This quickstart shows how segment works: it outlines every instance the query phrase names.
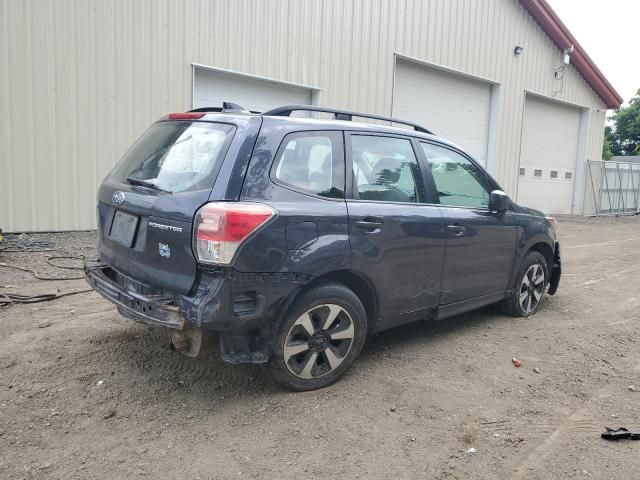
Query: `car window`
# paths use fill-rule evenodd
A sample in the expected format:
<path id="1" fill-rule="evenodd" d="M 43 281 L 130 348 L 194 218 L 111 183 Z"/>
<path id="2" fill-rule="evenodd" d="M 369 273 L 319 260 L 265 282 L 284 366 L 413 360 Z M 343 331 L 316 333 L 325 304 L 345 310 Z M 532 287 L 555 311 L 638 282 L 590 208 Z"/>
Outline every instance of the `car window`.
<path id="1" fill-rule="evenodd" d="M 171 121 L 154 123 L 125 154 L 111 174 L 112 178 L 119 182 L 129 182 L 142 181 L 157 188 L 173 192 L 191 191 L 206 188 L 211 189 L 213 172 L 224 156 L 235 131 L 235 126 L 208 122 L 197 122 Z"/>
<path id="2" fill-rule="evenodd" d="M 340 133 L 334 132 L 305 132 L 290 134 L 286 137 L 274 163 L 272 176 L 275 180 L 295 189 L 303 192 L 331 198 L 344 198 L 344 162 L 342 156 L 342 137 Z"/>
<path id="3" fill-rule="evenodd" d="M 449 149 L 426 143 L 420 142 L 425 154 L 435 182 L 441 204 L 445 205 L 478 208 L 488 208 L 490 195 L 486 176 L 480 169 L 465 157 Z"/>
<path id="4" fill-rule="evenodd" d="M 414 203 L 423 201 L 424 196 L 420 188 L 420 170 L 410 141 L 406 139 L 368 135 L 352 135 L 351 140 L 354 187 L 358 199 L 365 200 Z"/>

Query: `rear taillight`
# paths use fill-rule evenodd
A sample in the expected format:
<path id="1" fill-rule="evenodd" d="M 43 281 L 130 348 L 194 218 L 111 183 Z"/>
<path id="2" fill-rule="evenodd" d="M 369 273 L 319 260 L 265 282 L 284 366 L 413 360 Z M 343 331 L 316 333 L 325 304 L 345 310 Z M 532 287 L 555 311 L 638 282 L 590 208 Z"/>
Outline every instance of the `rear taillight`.
<path id="1" fill-rule="evenodd" d="M 205 116 L 205 113 L 191 112 L 180 112 L 176 113 L 172 113 L 168 114 L 168 118 L 171 120 L 182 120 L 199 119 Z"/>
<path id="2" fill-rule="evenodd" d="M 276 211 L 266 205 L 254 203 L 224 202 L 212 202 L 202 206 L 195 215 L 194 232 L 194 243 L 197 260 L 202 263 L 221 264 L 231 264 L 236 252 L 245 240 L 276 215 Z"/>

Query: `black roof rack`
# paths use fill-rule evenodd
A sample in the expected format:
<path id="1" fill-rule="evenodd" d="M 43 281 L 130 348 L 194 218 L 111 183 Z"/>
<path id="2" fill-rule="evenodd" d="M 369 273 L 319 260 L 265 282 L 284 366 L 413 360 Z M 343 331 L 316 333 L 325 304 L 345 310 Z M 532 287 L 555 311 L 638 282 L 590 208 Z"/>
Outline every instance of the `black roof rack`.
<path id="1" fill-rule="evenodd" d="M 431 131 L 417 124 L 408 121 L 386 116 L 339 109 L 308 105 L 289 105 L 278 107 L 262 113 L 262 115 L 269 116 L 288 116 L 295 111 L 308 111 L 315 112 L 332 113 L 337 120 L 344 120 L 351 121 L 353 117 L 359 117 L 380 120 L 411 126 L 416 131 L 429 134 L 434 134 Z"/>

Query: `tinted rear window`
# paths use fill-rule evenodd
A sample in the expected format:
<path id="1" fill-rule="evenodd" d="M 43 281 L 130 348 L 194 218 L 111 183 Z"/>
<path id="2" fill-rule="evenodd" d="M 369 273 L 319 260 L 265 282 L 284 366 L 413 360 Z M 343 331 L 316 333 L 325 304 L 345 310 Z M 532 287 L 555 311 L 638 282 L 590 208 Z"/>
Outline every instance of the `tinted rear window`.
<path id="1" fill-rule="evenodd" d="M 233 137 L 235 128 L 227 124 L 204 122 L 159 122 L 150 127 L 127 152 L 112 173 L 112 179 L 124 183 L 133 183 L 137 180 L 159 189 L 174 192 L 190 191 L 211 188 L 213 184 L 213 175 L 218 165 L 222 160 Z"/>

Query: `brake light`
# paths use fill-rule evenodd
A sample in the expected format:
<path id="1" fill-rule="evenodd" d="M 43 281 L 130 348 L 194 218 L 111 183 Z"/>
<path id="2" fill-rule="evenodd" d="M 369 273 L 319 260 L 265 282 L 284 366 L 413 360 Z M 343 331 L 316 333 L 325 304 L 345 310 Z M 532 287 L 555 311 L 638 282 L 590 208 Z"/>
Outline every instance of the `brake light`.
<path id="1" fill-rule="evenodd" d="M 205 116 L 205 113 L 197 112 L 179 112 L 177 113 L 170 113 L 167 117 L 171 120 L 180 120 L 199 119 Z"/>
<path id="2" fill-rule="evenodd" d="M 213 202 L 203 205 L 195 215 L 194 232 L 194 248 L 198 262 L 229 265 L 232 261 L 236 252 L 245 240 L 276 215 L 277 211 L 265 205 L 255 203 L 223 202 Z"/>

